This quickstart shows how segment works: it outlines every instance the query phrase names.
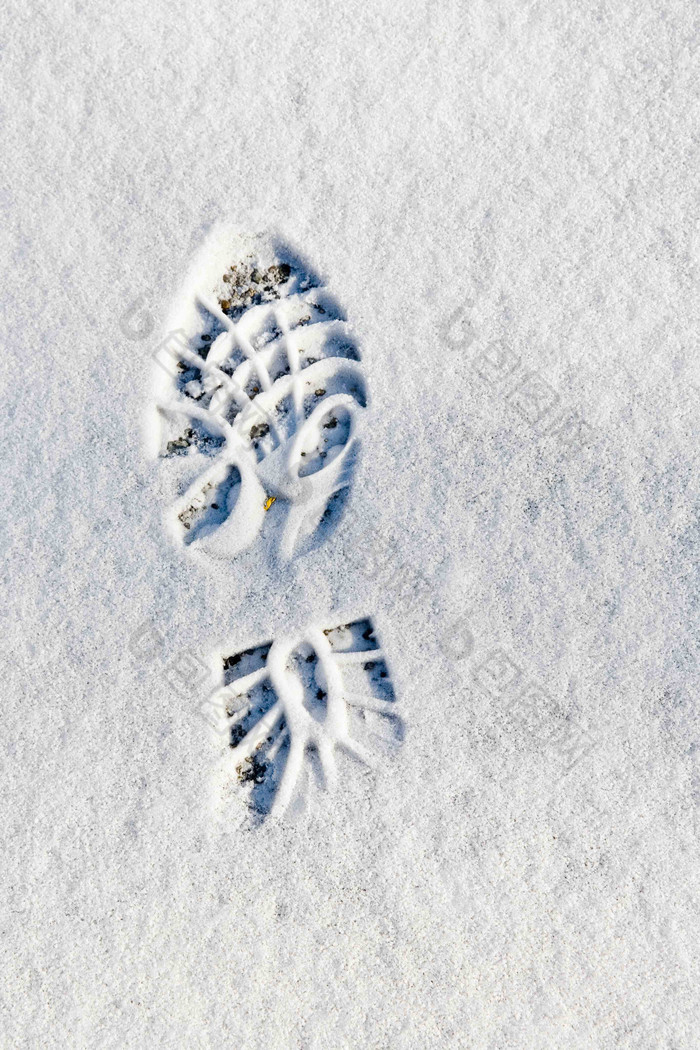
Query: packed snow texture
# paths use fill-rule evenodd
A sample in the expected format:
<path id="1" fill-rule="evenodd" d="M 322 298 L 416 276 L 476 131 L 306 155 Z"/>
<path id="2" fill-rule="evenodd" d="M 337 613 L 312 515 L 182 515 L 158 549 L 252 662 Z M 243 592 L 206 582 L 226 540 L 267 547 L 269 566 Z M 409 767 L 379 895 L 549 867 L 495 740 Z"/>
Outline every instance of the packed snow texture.
<path id="1" fill-rule="evenodd" d="M 700 298 L 698 8 L 688 0 L 307 3 L 45 3 L 8 1 L 2 10 L 2 326 L 4 339 L 3 698 L 0 1043 L 6 1048 L 131 1048 L 591 1050 L 698 1047 L 700 781 L 698 431 Z M 367 392 L 360 450 L 343 513 L 324 541 L 286 559 L 260 541 L 223 560 L 174 541 L 164 519 L 161 464 L 150 455 L 143 427 L 153 409 L 152 358 L 202 246 L 220 221 L 243 233 L 272 232 L 309 260 L 358 333 Z M 371 770 L 338 750 L 335 791 L 312 781 L 281 819 L 256 821 L 235 769 L 221 783 L 221 743 L 206 714 L 223 667 L 213 659 L 352 620 L 370 616 L 387 663 L 404 740 Z"/>
<path id="2" fill-rule="evenodd" d="M 272 551 L 286 559 L 323 541 L 338 522 L 354 472 L 357 449 L 357 410 L 367 404 L 359 347 L 337 301 L 325 291 L 311 268 L 278 238 L 244 235 L 224 224 L 217 224 L 206 238 L 180 291 L 153 358 L 155 404 L 146 425 L 149 448 L 165 464 L 171 504 L 167 520 L 174 539 L 215 556 L 230 558 L 251 545 L 264 530 Z"/>

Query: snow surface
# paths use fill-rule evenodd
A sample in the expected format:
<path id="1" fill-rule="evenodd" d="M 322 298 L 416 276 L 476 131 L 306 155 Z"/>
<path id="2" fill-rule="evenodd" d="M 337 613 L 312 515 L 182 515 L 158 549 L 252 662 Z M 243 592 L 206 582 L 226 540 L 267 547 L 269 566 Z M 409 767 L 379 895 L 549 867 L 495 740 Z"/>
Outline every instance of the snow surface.
<path id="1" fill-rule="evenodd" d="M 698 224 L 698 6 L 677 0 L 432 3 L 102 3 L 9 1 L 2 10 L 2 324 L 4 337 L 3 722 L 0 1039 L 5 1047 L 364 1048 L 682 1048 L 700 1046 L 699 976 L 698 452 L 700 228 Z M 229 562 L 196 557 L 169 538 L 156 469 L 143 439 L 156 341 L 209 229 L 222 218 L 241 231 L 278 230 L 322 275 L 360 337 L 370 401 L 346 516 L 324 544 L 284 563 L 258 544 Z M 369 615 L 386 656 L 406 736 L 401 747 L 373 772 L 347 757 L 332 795 L 313 785 L 284 820 L 254 823 L 239 787 L 216 780 L 221 743 L 205 716 L 212 655 Z M 586 419 L 580 449 L 552 418 L 572 411 Z M 558 401 L 537 423 L 535 403 Z"/>

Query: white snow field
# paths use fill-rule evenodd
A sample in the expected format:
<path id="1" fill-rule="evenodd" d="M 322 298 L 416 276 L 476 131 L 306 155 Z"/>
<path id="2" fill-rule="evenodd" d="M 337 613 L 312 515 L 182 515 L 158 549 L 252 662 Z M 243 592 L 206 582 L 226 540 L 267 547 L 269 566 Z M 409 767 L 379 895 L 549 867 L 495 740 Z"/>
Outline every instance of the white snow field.
<path id="1" fill-rule="evenodd" d="M 9 1048 L 253 1050 L 683 1050 L 700 1046 L 699 429 L 700 407 L 699 8 L 688 0 L 486 0 L 443 2 L 78 3 L 7 0 L 0 15 L 3 395 L 2 804 L 0 1046 Z M 179 329 L 174 369 L 160 371 L 157 355 Z"/>

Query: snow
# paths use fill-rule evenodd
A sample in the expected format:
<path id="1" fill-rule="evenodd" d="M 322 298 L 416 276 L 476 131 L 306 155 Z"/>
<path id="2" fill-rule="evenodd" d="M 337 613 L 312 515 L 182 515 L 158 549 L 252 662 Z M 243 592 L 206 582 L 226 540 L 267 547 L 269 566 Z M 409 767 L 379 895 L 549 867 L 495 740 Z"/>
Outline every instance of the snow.
<path id="1" fill-rule="evenodd" d="M 697 14 L 691 3 L 486 3 L 252 4 L 10 4 L 4 10 L 2 170 L 4 387 L 3 648 L 4 699 L 1 1044 L 8 1047 L 383 1048 L 664 1048 L 697 1046 L 698 1011 L 698 369 Z M 192 280 L 219 261 L 210 247 L 218 230 L 274 234 L 302 254 L 357 336 L 369 404 L 357 412 L 359 453 L 337 529 L 287 557 L 267 533 L 236 553 L 213 556 L 180 541 L 168 524 L 169 498 L 147 425 L 154 408 L 153 358 Z M 385 658 L 403 731 L 375 753 L 374 770 L 335 747 L 336 790 L 326 792 L 309 755 L 287 810 L 256 820 L 216 725 L 224 657 L 276 640 L 273 666 L 288 643 L 369 618 Z M 290 488 L 263 515 L 281 523 Z M 303 734 L 317 731 L 288 694 Z"/>

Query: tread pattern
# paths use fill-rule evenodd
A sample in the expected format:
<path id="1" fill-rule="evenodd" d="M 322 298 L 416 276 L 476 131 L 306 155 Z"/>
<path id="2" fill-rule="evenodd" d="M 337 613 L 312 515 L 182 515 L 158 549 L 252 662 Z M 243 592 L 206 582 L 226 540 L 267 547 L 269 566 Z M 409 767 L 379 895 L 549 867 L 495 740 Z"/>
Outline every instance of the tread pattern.
<path id="1" fill-rule="evenodd" d="M 261 815 L 282 816 L 299 790 L 308 756 L 317 756 L 321 782 L 331 790 L 337 783 L 336 752 L 340 749 L 368 767 L 374 767 L 377 751 L 388 757 L 403 739 L 403 723 L 396 713 L 396 699 L 385 657 L 370 619 L 364 618 L 330 628 L 311 626 L 298 635 L 289 635 L 233 654 L 220 656 L 223 682 L 212 698 L 211 707 L 219 711 L 219 731 L 224 730 L 230 747 L 225 765 L 248 794 L 249 805 Z"/>
<path id="2" fill-rule="evenodd" d="M 358 441 L 358 410 L 368 404 L 358 345 L 338 303 L 315 274 L 292 250 L 264 236 L 240 238 L 225 228 L 214 232 L 188 282 L 171 319 L 170 333 L 156 351 L 155 414 L 150 432 L 153 452 L 167 467 L 168 524 L 177 542 L 228 558 L 251 546 L 270 519 L 277 523 L 275 542 L 283 559 L 289 559 L 302 545 L 320 541 L 339 513 L 353 475 Z"/>

